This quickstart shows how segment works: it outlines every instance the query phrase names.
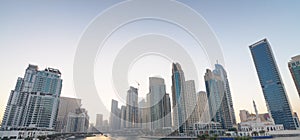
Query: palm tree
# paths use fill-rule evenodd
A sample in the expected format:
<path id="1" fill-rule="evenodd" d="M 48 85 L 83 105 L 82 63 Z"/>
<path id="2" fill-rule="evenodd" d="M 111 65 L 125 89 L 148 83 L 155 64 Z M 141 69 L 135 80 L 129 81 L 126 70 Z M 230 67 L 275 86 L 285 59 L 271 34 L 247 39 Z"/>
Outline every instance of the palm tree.
<path id="1" fill-rule="evenodd" d="M 255 132 L 252 132 L 253 137 L 254 136 L 258 136 L 258 132 L 257 131 L 253 131 Z"/>
<path id="2" fill-rule="evenodd" d="M 260 135 L 265 135 L 265 130 L 261 130 L 259 131 Z"/>
<path id="3" fill-rule="evenodd" d="M 226 133 L 226 137 L 227 135 L 228 137 L 232 135 L 230 133 Z"/>

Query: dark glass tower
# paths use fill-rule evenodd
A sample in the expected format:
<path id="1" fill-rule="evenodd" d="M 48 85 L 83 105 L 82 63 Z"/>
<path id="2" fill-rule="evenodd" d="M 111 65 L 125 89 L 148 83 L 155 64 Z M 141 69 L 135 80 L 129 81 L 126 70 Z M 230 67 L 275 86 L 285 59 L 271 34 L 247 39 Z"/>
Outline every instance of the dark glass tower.
<path id="1" fill-rule="evenodd" d="M 268 110 L 274 120 L 275 124 L 283 124 L 285 129 L 295 129 L 295 125 L 293 121 L 292 113 L 290 104 L 289 103 L 284 86 L 276 63 L 269 43 L 266 38 L 254 44 L 249 46 L 255 65 L 256 69 L 266 102 Z"/>
<path id="2" fill-rule="evenodd" d="M 184 74 L 179 63 L 173 63 L 172 66 L 172 105 L 174 111 L 173 112 L 173 119 L 174 127 L 179 130 L 177 131 L 180 133 L 184 133 L 185 127 L 185 121 L 186 119 L 184 111 L 185 111 L 184 96 L 184 87 L 185 79 Z"/>
<path id="3" fill-rule="evenodd" d="M 300 95 L 300 55 L 293 57 L 292 58 L 288 64 L 289 69 L 293 78 L 294 82 L 298 92 L 299 97 Z"/>

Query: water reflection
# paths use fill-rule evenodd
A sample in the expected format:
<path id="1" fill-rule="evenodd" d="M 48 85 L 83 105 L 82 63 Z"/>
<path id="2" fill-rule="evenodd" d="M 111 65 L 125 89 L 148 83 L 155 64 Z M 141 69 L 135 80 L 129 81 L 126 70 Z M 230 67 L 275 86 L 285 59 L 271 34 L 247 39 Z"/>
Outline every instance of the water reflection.
<path id="1" fill-rule="evenodd" d="M 150 139 L 138 137 L 108 137 L 110 136 L 106 137 L 101 135 L 98 135 L 94 137 L 90 137 L 79 139 L 74 139 L 77 140 L 150 140 Z M 268 140 L 287 140 L 285 139 L 294 140 L 299 140 L 300 138 L 300 137 L 277 137 L 270 139 L 265 139 Z"/>
<path id="2" fill-rule="evenodd" d="M 109 136 L 107 137 L 102 135 L 98 135 L 94 137 L 89 137 L 82 139 L 75 139 L 78 140 L 149 140 L 149 139 L 137 137 L 109 137 Z"/>

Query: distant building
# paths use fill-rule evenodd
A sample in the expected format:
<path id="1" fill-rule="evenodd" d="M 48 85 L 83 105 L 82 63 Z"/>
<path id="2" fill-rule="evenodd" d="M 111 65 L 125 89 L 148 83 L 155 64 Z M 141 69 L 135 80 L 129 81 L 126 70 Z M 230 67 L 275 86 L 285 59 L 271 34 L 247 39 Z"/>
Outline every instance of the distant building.
<path id="1" fill-rule="evenodd" d="M 283 124 L 284 128 L 292 130 L 296 129 L 293 119 L 292 115 L 292 111 L 282 80 L 270 45 L 266 38 L 262 40 L 257 42 L 252 45 L 249 46 L 253 59 L 257 72 L 259 79 L 264 95 L 267 105 L 268 110 L 270 113 L 275 122 L 275 124 Z"/>
<path id="2" fill-rule="evenodd" d="M 208 135 L 212 136 L 215 135 L 219 135 L 219 136 L 224 134 L 225 132 L 226 131 L 222 128 L 222 124 L 218 122 L 199 122 L 194 124 L 194 134 L 197 136 Z"/>
<path id="3" fill-rule="evenodd" d="M 166 89 L 165 85 L 164 80 L 163 78 L 154 77 L 150 77 L 149 80 L 149 101 L 146 102 L 150 102 L 150 114 L 151 130 L 160 129 L 160 130 L 165 127 L 171 127 L 170 122 L 171 122 L 171 118 L 169 113 L 171 112 L 170 104 L 170 100 L 168 95 L 166 93 Z"/>
<path id="4" fill-rule="evenodd" d="M 171 105 L 170 98 L 169 94 L 165 94 L 163 101 L 163 106 L 164 110 L 163 108 L 164 120 L 164 127 L 167 128 L 171 128 L 172 126 L 172 120 Z"/>
<path id="5" fill-rule="evenodd" d="M 284 130 L 283 124 L 275 124 L 268 114 L 269 113 L 263 114 L 258 114 L 258 111 L 256 106 L 255 101 L 253 101 L 253 105 L 255 112 L 255 114 L 249 114 L 248 111 L 244 110 L 241 110 L 240 113 L 240 118 L 242 122 L 237 126 L 239 126 L 239 130 L 243 132 L 248 132 L 246 133 L 240 133 L 243 137 L 245 134 L 254 135 L 251 133 L 255 132 L 259 133 L 260 132 L 279 131 Z"/>
<path id="6" fill-rule="evenodd" d="M 121 117 L 120 120 L 121 118 L 120 123 L 120 129 L 122 129 L 126 128 L 126 106 L 121 106 L 121 114 L 120 115 Z"/>
<path id="7" fill-rule="evenodd" d="M 138 119 L 139 121 L 138 116 L 138 89 L 133 87 L 129 87 L 131 88 L 127 91 L 126 106 L 126 128 L 137 128 L 138 126 Z"/>
<path id="8" fill-rule="evenodd" d="M 224 82 L 221 76 L 217 73 L 213 73 L 211 70 L 207 69 L 204 77 L 205 81 L 206 89 L 208 100 L 210 115 L 211 122 L 212 121 L 221 123 L 223 128 L 226 129 L 232 128 L 233 126 L 230 115 L 230 112 L 227 99 L 225 93 L 226 93 L 225 90 Z"/>
<path id="9" fill-rule="evenodd" d="M 240 110 L 240 118 L 241 122 L 252 122 L 250 121 L 265 122 L 274 123 L 269 114 L 270 113 L 267 113 L 259 114 L 256 106 L 255 101 L 253 101 L 253 105 L 255 112 L 255 114 L 250 113 L 252 114 L 250 114 L 247 110 Z"/>
<path id="10" fill-rule="evenodd" d="M 110 124 L 109 122 L 110 128 L 110 130 L 119 130 L 120 128 L 121 119 L 120 118 L 120 109 L 118 107 L 118 101 L 117 101 L 113 99 L 112 100 L 111 107 L 110 120 L 109 118 Z"/>
<path id="11" fill-rule="evenodd" d="M 101 130 L 101 128 L 103 125 L 103 115 L 101 114 L 96 114 L 96 123 L 95 128 L 99 130 Z"/>
<path id="12" fill-rule="evenodd" d="M 300 95 L 300 55 L 293 57 L 292 58 L 288 64 L 289 69 L 293 78 L 294 82 L 298 92 L 299 97 Z"/>
<path id="13" fill-rule="evenodd" d="M 147 112 L 148 114 L 147 109 L 148 109 L 146 104 L 147 104 L 145 99 L 143 99 L 139 102 L 138 107 L 139 105 L 139 113 L 138 111 L 139 115 L 139 122 L 140 126 L 139 127 L 143 129 L 147 129 L 147 122 L 148 124 L 147 119 L 147 114 L 148 116 Z"/>
<path id="14" fill-rule="evenodd" d="M 209 107 L 208 102 L 207 93 L 203 91 L 201 91 L 196 94 L 198 94 L 197 97 L 197 112 L 199 120 L 198 121 L 206 123 L 210 122 L 211 118 L 210 120 Z"/>
<path id="15" fill-rule="evenodd" d="M 80 108 L 81 104 L 81 99 L 65 97 L 60 97 L 59 109 L 58 111 L 57 122 L 55 127 L 55 131 L 58 132 L 66 132 L 66 127 L 68 118 L 68 114 L 71 113 L 75 113 L 76 111 L 76 109 Z"/>
<path id="16" fill-rule="evenodd" d="M 233 104 L 231 92 L 229 84 L 229 79 L 228 81 L 227 73 L 224 68 L 221 64 L 215 64 L 215 68 L 213 72 L 216 74 L 220 75 L 220 76 L 223 81 L 225 93 L 225 99 L 227 102 L 227 104 L 229 112 L 230 122 L 228 123 L 236 124 L 236 120 L 235 113 L 233 106 Z"/>
<path id="17" fill-rule="evenodd" d="M 108 120 L 104 120 L 103 123 L 102 131 L 109 131 L 109 121 Z"/>
<path id="18" fill-rule="evenodd" d="M 240 120 L 241 122 L 245 122 L 249 120 L 248 119 L 250 115 L 248 111 L 246 110 L 240 110 L 239 117 L 240 115 Z"/>
<path id="19" fill-rule="evenodd" d="M 142 110 L 144 111 L 146 115 L 144 116 L 146 117 L 145 121 L 147 122 L 144 127 L 146 128 L 146 130 L 150 131 L 151 129 L 151 107 L 150 98 L 151 98 L 149 93 L 147 94 L 146 95 L 146 107 L 145 105 L 146 108 Z"/>
<path id="20" fill-rule="evenodd" d="M 184 88 L 184 95 L 185 113 L 187 118 L 186 123 L 186 129 L 189 130 L 193 130 L 193 127 L 194 123 L 199 122 L 199 119 L 196 108 L 197 101 L 195 100 L 197 99 L 195 85 L 194 80 L 187 80 L 189 81 L 185 81 Z"/>
<path id="21" fill-rule="evenodd" d="M 53 131 L 56 124 L 56 118 L 58 114 L 59 98 L 61 93 L 62 83 L 61 74 L 59 70 L 51 68 L 47 68 L 44 70 L 38 70 L 38 66 L 34 65 L 29 65 L 25 72 L 24 78 L 19 77 L 16 84 L 15 89 L 11 91 L 7 104 L 6 108 L 2 122 L 1 129 L 4 130 L 16 130 L 20 129 L 25 130 L 30 129 L 34 129 L 37 131 Z"/>
<path id="22" fill-rule="evenodd" d="M 82 108 L 77 108 L 79 109 L 76 109 L 75 113 L 71 112 L 68 114 L 68 118 L 67 122 L 66 131 L 67 133 L 82 132 L 88 132 L 89 124 L 89 117 L 86 110 Z"/>
<path id="23" fill-rule="evenodd" d="M 177 131 L 178 129 L 178 133 L 184 133 L 185 129 L 186 129 L 186 125 L 185 121 L 187 120 L 186 117 L 185 109 L 184 96 L 184 92 L 185 80 L 184 73 L 179 63 L 173 63 L 172 66 L 172 99 L 173 117 L 173 126 Z"/>

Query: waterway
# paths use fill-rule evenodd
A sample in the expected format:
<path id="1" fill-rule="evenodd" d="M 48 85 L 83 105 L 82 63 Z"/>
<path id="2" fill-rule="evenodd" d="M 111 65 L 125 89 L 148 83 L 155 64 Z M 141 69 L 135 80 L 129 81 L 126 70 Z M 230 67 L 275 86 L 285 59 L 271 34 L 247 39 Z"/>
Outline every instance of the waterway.
<path id="1" fill-rule="evenodd" d="M 98 136 L 85 138 L 79 139 L 74 139 L 77 140 L 155 140 L 153 139 L 144 138 L 136 137 L 111 137 L 99 136 L 101 135 Z M 274 137 L 276 138 L 268 139 L 263 139 L 266 140 L 300 140 L 300 137 Z M 177 140 L 179 139 L 175 139 L 173 140 Z M 172 139 L 167 139 L 170 140 Z"/>

